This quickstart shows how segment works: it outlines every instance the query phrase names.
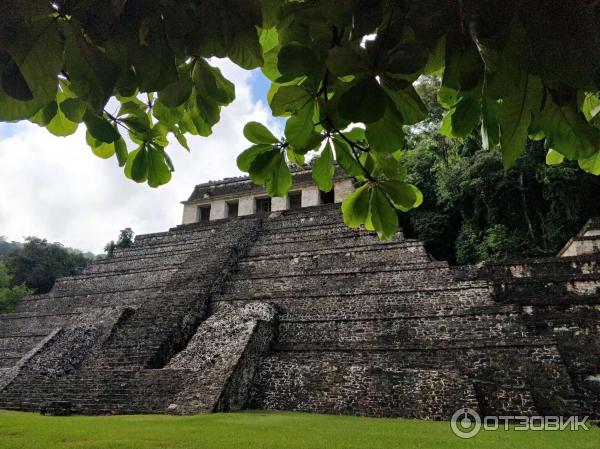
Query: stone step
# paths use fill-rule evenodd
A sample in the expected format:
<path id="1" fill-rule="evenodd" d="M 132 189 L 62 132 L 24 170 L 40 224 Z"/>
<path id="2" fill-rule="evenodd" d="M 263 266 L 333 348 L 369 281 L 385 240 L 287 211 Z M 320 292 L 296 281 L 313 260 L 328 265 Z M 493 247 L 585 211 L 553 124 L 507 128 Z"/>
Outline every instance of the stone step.
<path id="1" fill-rule="evenodd" d="M 170 253 L 167 258 L 155 256 L 143 258 L 134 258 L 126 260 L 123 258 L 116 260 L 109 264 L 91 264 L 82 272 L 81 276 L 88 276 L 96 274 L 112 274 L 132 272 L 147 270 L 158 270 L 167 268 L 171 266 L 177 266 L 183 262 L 188 256 L 188 252 L 184 253 Z"/>
<path id="2" fill-rule="evenodd" d="M 600 273 L 600 258 L 597 256 L 586 256 L 531 259 L 508 263 L 487 263 L 477 269 L 477 275 L 482 278 L 502 281 L 523 278 L 548 279 L 554 279 L 563 276 Z"/>
<path id="3" fill-rule="evenodd" d="M 140 301 L 146 300 L 159 292 L 156 288 L 148 289 L 142 288 L 133 290 L 125 290 L 98 292 L 91 294 L 79 294 L 72 292 L 55 296 L 53 293 L 38 295 L 30 299 L 24 299 L 17 306 L 14 313 L 22 313 L 27 312 L 44 314 L 45 313 L 54 313 L 59 314 L 72 312 L 76 309 L 91 307 L 125 307 L 129 306 L 134 307 Z"/>
<path id="4" fill-rule="evenodd" d="M 75 319 L 81 315 L 80 313 L 69 313 L 65 314 L 22 314 L 18 316 L 0 316 L 0 337 L 15 335 L 36 333 L 40 329 L 49 329 L 61 327 L 71 320 Z"/>
<path id="5" fill-rule="evenodd" d="M 181 388 L 182 379 L 189 374 L 182 370 L 106 370 L 96 369 L 92 371 L 81 370 L 61 378 L 49 378 L 45 376 L 33 375 L 24 383 L 10 385 L 0 397 L 0 408 L 15 408 L 36 411 L 53 401 L 68 401 L 73 403 L 75 413 L 126 413 L 165 412 L 170 401 Z M 21 392 L 28 391 L 26 398 Z"/>
<path id="6" fill-rule="evenodd" d="M 359 237 L 338 238 L 307 241 L 300 241 L 292 243 L 276 243 L 263 245 L 259 242 L 252 247 L 248 253 L 249 257 L 263 257 L 283 255 L 298 255 L 319 254 L 323 252 L 334 250 L 339 251 L 350 251 L 371 250 L 375 251 L 379 249 L 394 248 L 399 250 L 404 248 L 415 253 L 417 258 L 421 260 L 426 253 L 423 245 L 407 241 L 389 241 L 381 242 L 368 237 L 357 236 Z"/>
<path id="7" fill-rule="evenodd" d="M 281 320 L 278 333 L 278 345 L 293 347 L 300 347 L 313 344 L 317 347 L 330 348 L 348 348 L 369 346 L 374 344 L 378 347 L 390 347 L 424 345 L 441 341 L 452 343 L 462 343 L 480 340 L 495 340 L 499 342 L 516 338 L 521 339 L 527 337 L 529 333 L 522 324 L 516 312 L 510 312 L 486 314 L 479 312 L 473 313 L 446 315 L 417 315 L 409 317 L 395 318 L 390 317 L 371 319 L 364 318 L 331 320 L 327 319 L 298 321 Z"/>
<path id="8" fill-rule="evenodd" d="M 246 296 L 219 294 L 212 299 L 210 311 L 215 310 L 224 303 L 230 303 L 234 305 L 241 305 L 251 302 L 267 301 L 276 306 L 281 314 L 299 318 L 306 317 L 327 317 L 346 316 L 352 318 L 372 314 L 387 313 L 392 314 L 417 312 L 423 310 L 430 310 L 434 313 L 449 313 L 481 307 L 505 307 L 494 303 L 487 289 L 480 286 L 474 286 L 467 288 L 450 288 L 424 289 L 401 291 L 394 289 L 387 292 L 340 295 L 338 294 L 324 295 L 317 291 L 302 296 L 291 290 L 285 295 L 276 295 L 268 297 L 258 297 L 254 298 Z M 509 308 L 519 307 L 510 305 Z"/>
<path id="9" fill-rule="evenodd" d="M 336 257 L 330 255 L 323 257 L 319 256 L 315 257 L 281 258 L 273 261 L 265 260 L 257 261 L 247 260 L 240 263 L 237 273 L 231 279 L 253 279 L 257 278 L 264 279 L 280 277 L 333 276 L 331 277 L 358 274 L 367 276 L 371 274 L 382 273 L 390 273 L 390 275 L 405 273 L 408 277 L 412 274 L 418 276 L 425 271 L 434 271 L 442 280 L 455 279 L 446 262 L 428 262 L 400 263 L 390 264 L 380 263 L 374 264 L 371 260 L 357 259 L 349 255 L 340 255 Z"/>
<path id="10" fill-rule="evenodd" d="M 414 290 L 422 286 L 431 287 L 445 287 L 453 281 L 453 277 L 447 270 L 441 269 L 425 270 L 385 271 L 362 273 L 358 272 L 342 273 L 309 273 L 302 275 L 295 275 L 264 277 L 254 277 L 244 278 L 240 275 L 234 276 L 224 287 L 222 294 L 247 296 L 251 295 L 272 297 L 290 292 L 300 295 L 310 294 L 317 291 L 323 294 L 353 294 L 388 291 L 395 289 L 402 290 Z M 459 282 L 455 287 L 467 287 L 472 284 Z"/>
<path id="11" fill-rule="evenodd" d="M 8 369 L 16 365 L 19 360 L 21 360 L 22 356 L 15 355 L 3 354 L 2 358 L 0 358 L 0 369 Z M 1 379 L 2 375 L 0 372 L 0 377 Z M 1 382 L 0 380 L 0 384 L 1 386 Z"/>
<path id="12" fill-rule="evenodd" d="M 400 286 L 394 286 L 393 288 L 374 290 L 366 292 L 350 292 L 328 291 L 321 288 L 315 291 L 299 292 L 293 289 L 283 292 L 265 292 L 258 294 L 251 291 L 231 293 L 221 292 L 213 296 L 213 301 L 243 301 L 262 300 L 268 302 L 276 302 L 281 300 L 292 301 L 319 301 L 325 299 L 336 300 L 340 301 L 355 298 L 365 298 L 366 303 L 369 297 L 382 298 L 405 298 L 400 301 L 409 301 L 413 300 L 426 302 L 430 296 L 447 293 L 453 297 L 459 292 L 474 292 L 481 299 L 478 303 L 488 304 L 493 302 L 490 296 L 490 291 L 487 283 L 480 281 L 470 281 L 462 282 L 460 286 L 453 285 L 448 287 L 440 286 L 432 287 L 426 286 L 415 288 L 404 288 Z M 464 294 L 465 300 L 471 300 L 471 294 Z"/>
<path id="13" fill-rule="evenodd" d="M 176 241 L 180 241 L 190 239 L 198 240 L 199 239 L 209 239 L 216 232 L 227 226 L 224 222 L 217 222 L 216 223 L 208 225 L 203 224 L 192 229 L 180 230 L 173 228 L 169 231 L 151 234 L 141 235 L 137 235 L 135 239 L 134 247 L 151 246 L 162 245 Z M 120 251 L 126 251 L 128 248 L 118 249 Z"/>
<path id="14" fill-rule="evenodd" d="M 92 277 L 64 278 L 58 280 L 55 285 L 52 291 L 53 295 L 59 295 L 67 293 L 87 294 L 94 293 L 98 291 L 114 290 L 130 290 L 142 287 L 145 288 L 160 288 L 164 286 L 178 270 L 174 268 L 168 270 L 112 275 L 101 275 Z"/>
<path id="15" fill-rule="evenodd" d="M 493 283 L 493 289 L 495 298 L 499 301 L 512 302 L 522 304 L 542 304 L 546 303 L 550 304 L 565 301 L 597 301 L 600 297 L 600 273 L 595 273 L 591 274 L 575 274 L 558 276 L 552 280 L 548 279 L 516 278 L 509 281 Z"/>
<path id="16" fill-rule="evenodd" d="M 259 234 L 258 241 L 262 243 L 283 242 L 292 242 L 300 240 L 309 240 L 314 239 L 352 237 L 356 236 L 369 237 L 376 237 L 376 235 L 368 232 L 348 228 L 344 223 L 335 223 L 333 224 L 318 225 L 312 226 L 307 226 L 303 229 L 291 228 L 278 229 L 270 232 L 264 230 Z"/>
<path id="17" fill-rule="evenodd" d="M 198 241 L 186 241 L 165 245 L 156 245 L 145 247 L 132 247 L 127 249 L 117 257 L 116 255 L 112 260 L 117 262 L 125 260 L 131 260 L 137 258 L 145 258 L 150 256 L 169 257 L 170 254 L 185 253 L 191 253 L 200 251 L 208 246 L 217 254 L 225 249 L 226 244 L 222 240 L 214 239 L 205 239 Z M 231 244 L 235 238 L 235 234 L 230 235 Z M 207 256 L 212 255 L 209 252 Z"/>
<path id="18" fill-rule="evenodd" d="M 173 263 L 180 263 L 189 257 L 190 253 L 199 251 L 204 245 L 185 246 L 187 245 L 180 245 L 168 252 L 154 252 L 148 251 L 137 254 L 133 253 L 124 255 L 117 259 L 113 258 L 106 262 L 95 262 L 87 267 L 88 270 L 97 269 L 101 272 L 104 270 L 109 271 L 117 270 L 122 266 L 136 265 L 143 264 L 147 262 L 155 266 L 161 266 L 159 262 L 166 259 L 169 260 L 173 257 Z"/>
<path id="19" fill-rule="evenodd" d="M 388 264 L 394 264 L 405 265 L 433 263 L 423 245 L 408 241 L 392 245 L 381 246 L 377 245 L 363 245 L 352 248 L 348 247 L 324 249 L 291 253 L 279 252 L 276 246 L 272 248 L 275 253 L 254 255 L 250 254 L 240 261 L 240 267 L 250 264 L 261 264 L 265 266 L 276 264 L 294 264 L 308 267 L 313 266 L 356 266 Z M 447 262 L 435 262 L 441 266 L 447 266 Z"/>

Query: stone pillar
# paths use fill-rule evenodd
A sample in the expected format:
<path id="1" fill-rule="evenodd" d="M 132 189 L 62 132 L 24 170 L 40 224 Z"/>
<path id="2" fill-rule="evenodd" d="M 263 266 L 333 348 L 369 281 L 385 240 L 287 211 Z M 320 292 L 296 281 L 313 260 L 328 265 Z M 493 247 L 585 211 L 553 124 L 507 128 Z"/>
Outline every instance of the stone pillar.
<path id="1" fill-rule="evenodd" d="M 341 203 L 348 195 L 354 191 L 354 187 L 351 179 L 345 179 L 340 181 L 339 181 L 334 184 L 334 193 L 335 203 Z"/>
<path id="2" fill-rule="evenodd" d="M 189 224 L 194 223 L 198 221 L 198 210 L 197 205 L 186 205 L 188 204 L 184 205 L 183 213 L 182 224 Z"/>
<path id="3" fill-rule="evenodd" d="M 223 200 L 219 200 L 211 202 L 210 218 L 211 222 L 213 220 L 223 219 L 227 217 L 227 203 Z"/>
<path id="4" fill-rule="evenodd" d="M 256 207 L 254 197 L 250 196 L 246 196 L 248 197 L 243 197 L 239 198 L 238 209 L 238 216 L 251 215 L 256 214 Z"/>
<path id="5" fill-rule="evenodd" d="M 289 209 L 289 198 L 287 195 L 283 197 L 273 197 L 272 199 L 271 206 L 271 210 L 274 211 L 280 211 Z"/>
<path id="6" fill-rule="evenodd" d="M 302 207 L 306 207 L 315 206 L 320 204 L 320 192 L 318 188 L 313 186 L 302 188 L 301 205 Z"/>

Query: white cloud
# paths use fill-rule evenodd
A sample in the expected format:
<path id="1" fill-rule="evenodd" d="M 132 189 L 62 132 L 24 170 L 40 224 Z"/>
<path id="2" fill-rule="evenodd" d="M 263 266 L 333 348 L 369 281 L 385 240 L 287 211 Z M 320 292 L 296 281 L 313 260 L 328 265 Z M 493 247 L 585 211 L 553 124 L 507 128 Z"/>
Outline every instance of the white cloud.
<path id="1" fill-rule="evenodd" d="M 174 142 L 168 148 L 176 170 L 170 183 L 157 189 L 128 180 L 114 158 L 103 160 L 94 156 L 86 145 L 82 126 L 75 135 L 58 139 L 35 125 L 12 125 L 8 131 L 5 124 L 0 135 L 0 234 L 14 240 L 21 240 L 26 236 L 33 235 L 60 242 L 68 246 L 100 253 L 107 241 L 115 239 L 120 229 L 130 226 L 139 234 L 166 230 L 180 222 L 182 210 L 181 201 L 187 198 L 196 184 L 209 180 L 238 175 L 235 158 L 249 144 L 242 135 L 244 123 L 253 120 L 274 124 L 269 111 L 262 102 L 254 102 L 251 93 L 252 73 L 243 70 L 226 61 L 217 61 L 218 65 L 226 77 L 236 84 L 236 101 L 222 111 L 221 120 L 209 138 L 193 137 L 188 139 L 192 152 L 188 152 Z"/>

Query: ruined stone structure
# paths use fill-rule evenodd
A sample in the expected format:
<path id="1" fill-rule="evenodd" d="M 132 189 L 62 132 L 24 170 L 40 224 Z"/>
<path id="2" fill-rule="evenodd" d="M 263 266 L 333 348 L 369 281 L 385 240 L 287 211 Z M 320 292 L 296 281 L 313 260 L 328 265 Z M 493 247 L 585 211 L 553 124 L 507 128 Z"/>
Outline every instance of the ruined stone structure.
<path id="1" fill-rule="evenodd" d="M 184 224 L 162 233 L 138 236 L 133 247 L 116 251 L 113 258 L 92 263 L 81 275 L 59 279 L 50 293 L 25 299 L 12 314 L 0 315 L 0 408 L 65 413 L 190 413 L 247 409 L 291 410 L 360 415 L 447 419 L 457 408 L 468 406 L 488 415 L 559 414 L 600 416 L 600 222 L 592 221 L 557 257 L 471 267 L 453 267 L 431 258 L 420 241 L 404 238 L 401 232 L 392 241 L 381 241 L 366 231 L 349 229 L 342 223 L 338 203 L 351 189 L 349 181 L 336 176 L 334 194 L 319 194 L 303 171 L 296 173 L 291 196 L 268 203 L 262 191 L 243 178 L 199 185 L 184 206 Z"/>

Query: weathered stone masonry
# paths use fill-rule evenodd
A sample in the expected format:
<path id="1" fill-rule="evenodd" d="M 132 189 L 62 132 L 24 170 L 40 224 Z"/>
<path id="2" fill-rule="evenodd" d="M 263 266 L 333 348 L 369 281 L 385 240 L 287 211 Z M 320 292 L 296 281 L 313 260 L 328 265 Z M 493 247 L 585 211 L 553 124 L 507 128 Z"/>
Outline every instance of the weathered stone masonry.
<path id="1" fill-rule="evenodd" d="M 430 259 L 422 243 L 399 236 L 385 243 L 367 232 L 348 229 L 341 220 L 338 205 L 330 204 L 255 216 L 182 225 L 163 233 L 139 236 L 132 248 L 117 251 L 114 258 L 94 263 L 81 275 L 60 279 L 50 293 L 24 300 L 13 314 L 0 315 L 0 408 L 96 414 L 115 413 L 191 413 L 252 408 L 382 416 L 446 419 L 459 407 L 469 406 L 485 414 L 588 414 L 600 419 L 600 274 L 598 253 L 590 239 L 599 227 L 594 222 L 571 243 L 593 250 L 562 257 L 458 268 Z"/>

